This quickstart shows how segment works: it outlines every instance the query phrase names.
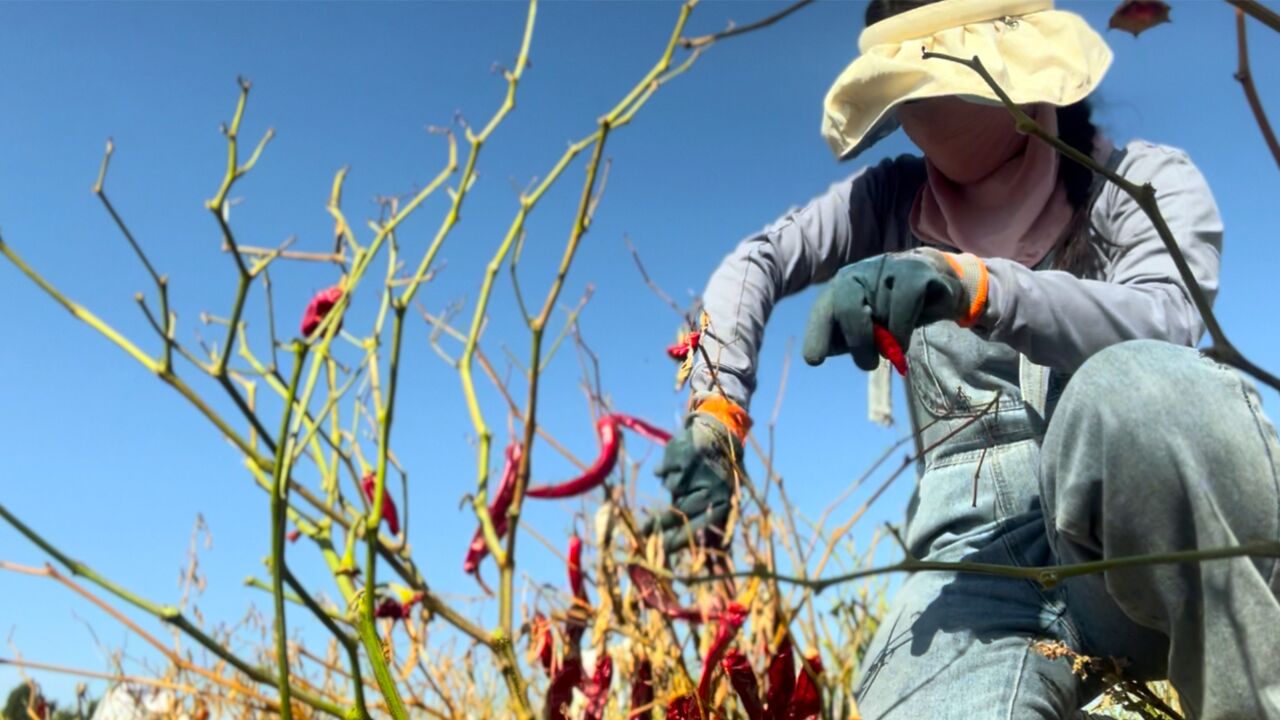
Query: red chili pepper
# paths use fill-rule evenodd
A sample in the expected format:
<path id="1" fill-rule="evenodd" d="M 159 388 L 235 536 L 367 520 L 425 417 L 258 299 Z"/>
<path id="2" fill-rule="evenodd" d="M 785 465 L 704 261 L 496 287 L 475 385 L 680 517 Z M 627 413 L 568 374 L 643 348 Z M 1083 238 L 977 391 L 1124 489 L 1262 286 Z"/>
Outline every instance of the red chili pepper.
<path id="1" fill-rule="evenodd" d="M 291 543 L 294 543 L 300 538 L 301 534 L 300 530 L 296 528 L 287 533 L 286 539 Z"/>
<path id="2" fill-rule="evenodd" d="M 587 704 L 583 711 L 582 720 L 602 720 L 608 700 L 608 695 L 612 679 L 613 667 L 612 658 L 606 653 L 602 653 L 597 659 L 592 678 L 586 684 L 583 690 L 587 700 Z"/>
<path id="3" fill-rule="evenodd" d="M 344 290 L 339 286 L 335 286 L 322 291 L 314 295 L 306 307 L 301 325 L 301 332 L 304 337 L 310 337 L 341 298 Z"/>
<path id="4" fill-rule="evenodd" d="M 536 643 L 533 647 L 533 652 L 546 672 L 551 672 L 554 657 L 554 632 L 549 621 L 540 613 L 535 613 L 532 620 L 530 633 L 531 643 Z"/>
<path id="5" fill-rule="evenodd" d="M 739 698 L 748 720 L 761 720 L 764 716 L 764 710 L 760 700 L 758 684 L 756 677 L 747 657 L 735 648 L 731 648 L 726 654 L 721 664 Z"/>
<path id="6" fill-rule="evenodd" d="M 653 572 L 638 564 L 628 564 L 628 573 L 643 603 L 647 606 L 673 619 L 680 619 L 696 623 L 704 621 L 704 614 L 698 609 L 681 606 L 673 590 L 659 579 Z"/>
<path id="7" fill-rule="evenodd" d="M 784 720 L 811 720 L 818 717 L 821 710 L 821 698 L 820 689 L 815 680 L 822 674 L 822 665 L 820 656 L 816 652 L 806 658 L 797 678 L 794 692 Z"/>
<path id="8" fill-rule="evenodd" d="M 583 544 L 579 536 L 575 535 L 570 537 L 568 557 L 568 573 L 569 581 L 575 600 L 581 600 L 585 602 L 587 598 L 581 567 L 581 559 Z"/>
<path id="9" fill-rule="evenodd" d="M 634 416 L 619 413 L 612 415 L 616 423 L 623 426 L 652 441 L 661 444 L 665 444 L 671 440 L 672 435 L 668 432 Z"/>
<path id="10" fill-rule="evenodd" d="M 783 638 L 768 667 L 767 672 L 768 687 L 766 693 L 765 720 L 782 720 L 789 705 L 795 688 L 795 672 L 791 639 L 789 635 Z"/>
<path id="11" fill-rule="evenodd" d="M 711 682 L 716 669 L 719 665 L 732 640 L 746 619 L 748 612 L 746 608 L 735 602 L 730 602 L 721 614 L 717 631 L 705 658 L 698 686 L 697 695 L 704 706 L 710 701 Z"/>
<path id="12" fill-rule="evenodd" d="M 514 497 L 517 473 L 522 452 L 520 443 L 513 442 L 506 448 L 503 474 L 497 490 L 489 507 L 489 512 L 495 531 L 499 538 L 504 537 L 507 529 L 508 519 L 507 512 Z M 482 529 L 477 528 L 474 534 L 464 561 L 464 571 L 469 574 L 475 573 L 484 557 L 488 555 L 488 548 L 485 542 Z"/>
<path id="13" fill-rule="evenodd" d="M 400 528 L 396 506 L 389 493 L 384 487 L 384 492 L 382 508 L 382 518 L 386 523 L 392 535 L 398 535 Z M 376 485 L 374 473 L 370 472 L 362 478 L 361 485 L 368 502 L 372 503 L 375 499 Z"/>
<path id="14" fill-rule="evenodd" d="M 590 467 L 581 475 L 571 480 L 559 484 L 530 487 L 526 491 L 527 497 L 540 498 L 563 498 L 575 496 L 589 491 L 602 484 L 612 471 L 616 464 L 619 448 L 618 426 L 622 425 L 656 442 L 664 443 L 670 440 L 670 434 L 646 422 L 630 416 L 621 414 L 604 415 L 595 423 L 601 446 L 600 452 Z"/>
<path id="15" fill-rule="evenodd" d="M 562 498 L 575 496 L 593 489 L 602 483 L 612 471 L 616 463 L 619 444 L 616 424 L 611 416 L 604 416 L 598 420 L 596 426 L 602 449 L 593 464 L 580 476 L 564 483 L 527 488 L 526 495 L 535 498 Z"/>
<path id="16" fill-rule="evenodd" d="M 895 337 L 883 326 L 877 323 L 873 323 L 873 334 L 879 354 L 889 361 L 901 376 L 906 376 L 908 369 L 907 360 L 902 348 Z"/>
<path id="17" fill-rule="evenodd" d="M 703 715 L 697 698 L 691 694 L 685 694 L 671 700 L 667 708 L 667 720 L 703 720 Z"/>
<path id="18" fill-rule="evenodd" d="M 701 334 L 697 331 L 691 331 L 674 344 L 669 346 L 666 351 L 669 357 L 674 360 L 683 361 L 689 356 L 689 354 L 697 349 L 700 339 Z"/>
<path id="19" fill-rule="evenodd" d="M 652 720 L 652 705 L 654 701 L 654 693 L 651 663 L 647 657 L 642 657 L 638 661 L 631 687 L 631 699 L 628 720 Z"/>
<path id="20" fill-rule="evenodd" d="M 573 696 L 573 690 L 581 684 L 583 669 L 579 657 L 574 655 L 567 658 L 552 678 L 547 692 L 544 711 L 544 718 L 551 720 L 568 720 L 568 712 Z"/>
<path id="21" fill-rule="evenodd" d="M 570 538 L 567 564 L 569 584 L 574 597 L 574 601 L 565 624 L 565 630 L 570 647 L 570 652 L 576 654 L 579 645 L 586 628 L 585 612 L 590 606 L 581 569 L 582 541 L 575 535 Z"/>
<path id="22" fill-rule="evenodd" d="M 415 593 L 409 600 L 403 603 L 393 598 L 383 598 L 375 608 L 373 615 L 377 618 L 400 619 L 409 619 L 412 614 L 412 609 L 414 605 L 421 601 L 423 597 L 421 593 Z"/>

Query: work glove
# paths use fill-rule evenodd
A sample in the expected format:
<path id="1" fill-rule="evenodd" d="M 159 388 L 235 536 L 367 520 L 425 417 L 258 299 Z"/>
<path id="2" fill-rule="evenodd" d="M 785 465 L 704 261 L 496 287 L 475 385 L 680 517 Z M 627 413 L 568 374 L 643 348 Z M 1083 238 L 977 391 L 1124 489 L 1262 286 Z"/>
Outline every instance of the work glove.
<path id="1" fill-rule="evenodd" d="M 885 254 L 842 267 L 821 292 L 810 313 L 802 348 L 803 357 L 808 364 L 818 366 L 828 357 L 850 353 L 859 368 L 868 371 L 876 369 L 880 360 L 873 327 L 876 323 L 886 328 L 905 353 L 915 328 L 941 320 L 951 320 L 966 327 L 978 321 L 986 307 L 988 276 L 985 264 L 974 255 L 947 253 L 932 248 L 922 247 L 908 251 Z"/>
<path id="2" fill-rule="evenodd" d="M 724 545 L 724 528 L 729 516 L 737 481 L 736 474 L 742 472 L 743 441 L 751 422 L 745 410 L 723 396 L 713 395 L 702 400 L 686 418 L 684 430 L 666 444 L 662 460 L 655 472 L 671 494 L 673 507 L 648 521 L 642 531 L 645 536 L 661 531 L 665 550 L 669 554 L 684 549 L 692 542 L 702 546 L 718 549 Z"/>

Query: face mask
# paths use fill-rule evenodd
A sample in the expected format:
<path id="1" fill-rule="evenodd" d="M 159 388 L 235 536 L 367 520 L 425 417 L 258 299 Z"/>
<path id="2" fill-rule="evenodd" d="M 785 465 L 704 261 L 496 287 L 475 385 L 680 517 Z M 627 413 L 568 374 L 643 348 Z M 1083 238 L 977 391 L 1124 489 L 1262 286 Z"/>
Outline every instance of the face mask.
<path id="1" fill-rule="evenodd" d="M 1012 116 L 1005 107 L 970 102 L 954 97 L 940 97 L 906 104 L 897 109 L 897 117 L 904 131 L 938 170 L 950 180 L 964 184 L 977 182 L 986 178 L 1026 148 L 1028 137 L 1018 133 Z"/>

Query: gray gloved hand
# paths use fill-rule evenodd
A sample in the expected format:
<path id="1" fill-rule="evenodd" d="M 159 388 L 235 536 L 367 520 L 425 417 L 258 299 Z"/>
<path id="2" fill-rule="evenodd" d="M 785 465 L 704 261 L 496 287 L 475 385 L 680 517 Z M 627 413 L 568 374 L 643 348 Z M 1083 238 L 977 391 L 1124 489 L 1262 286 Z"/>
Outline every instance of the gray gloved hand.
<path id="1" fill-rule="evenodd" d="M 809 365 L 819 365 L 828 357 L 850 353 L 859 368 L 872 372 L 880 362 L 872 324 L 881 324 L 894 336 L 904 352 L 908 349 L 911 335 L 917 327 L 941 320 L 954 320 L 964 325 L 973 323 L 985 307 L 987 280 L 986 266 L 976 256 L 951 254 L 928 248 L 919 248 L 910 251 L 880 255 L 843 267 L 821 292 L 810 313 L 802 348 L 803 357 Z"/>
<path id="2" fill-rule="evenodd" d="M 686 417 L 684 430 L 667 443 L 661 463 L 654 471 L 672 495 L 672 507 L 663 513 L 648 520 L 641 531 L 646 536 L 656 531 L 662 532 L 664 548 L 668 554 L 685 548 L 692 542 L 704 547 L 721 548 L 724 541 L 724 527 L 729 516 L 736 485 L 735 472 L 741 472 L 742 443 L 718 418 L 703 412 L 694 412 Z"/>

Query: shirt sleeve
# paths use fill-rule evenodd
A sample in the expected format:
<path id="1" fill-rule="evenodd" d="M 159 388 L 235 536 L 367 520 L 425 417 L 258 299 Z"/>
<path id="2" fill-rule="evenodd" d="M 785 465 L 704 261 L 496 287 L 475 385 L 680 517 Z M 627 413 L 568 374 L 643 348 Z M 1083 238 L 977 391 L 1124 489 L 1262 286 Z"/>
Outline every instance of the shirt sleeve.
<path id="1" fill-rule="evenodd" d="M 915 167 L 916 159 L 904 157 L 868 167 L 830 187 L 829 191 L 740 242 L 712 274 L 701 300 L 710 322 L 701 342 L 710 365 L 698 354 L 690 380 L 695 396 L 720 391 L 746 409 L 756 385 L 757 360 L 772 309 L 779 300 L 832 277 L 844 265 L 897 247 L 886 247 L 886 239 L 901 235 L 894 226 L 898 213 L 893 212 L 900 184 L 923 179 L 923 169 Z"/>
<path id="2" fill-rule="evenodd" d="M 990 278 L 988 309 L 977 329 L 989 339 L 1005 343 L 1037 363 L 1069 374 L 1100 349 L 1131 339 L 1156 339 L 1193 347 L 1203 334 L 1204 324 L 1172 259 L 1152 224 L 1137 202 L 1116 186 L 1108 183 L 1090 212 L 1095 231 L 1109 241 L 1110 266 L 1103 280 L 1083 279 L 1062 271 L 1035 271 L 1011 260 L 987 259 Z M 1201 288 L 1212 302 L 1218 288 L 1223 226 L 1214 198 L 1203 176 L 1183 151 L 1142 143 L 1131 143 L 1120 171 L 1130 182 L 1152 184 L 1162 215 Z"/>

